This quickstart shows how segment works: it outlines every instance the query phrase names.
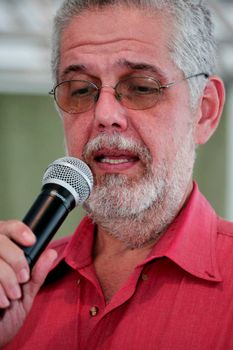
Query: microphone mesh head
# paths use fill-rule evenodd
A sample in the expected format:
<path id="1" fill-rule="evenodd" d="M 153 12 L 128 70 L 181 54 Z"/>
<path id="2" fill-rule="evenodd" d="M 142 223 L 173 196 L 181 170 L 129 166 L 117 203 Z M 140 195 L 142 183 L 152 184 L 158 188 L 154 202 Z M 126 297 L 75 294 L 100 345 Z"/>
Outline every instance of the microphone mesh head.
<path id="1" fill-rule="evenodd" d="M 58 159 L 48 166 L 43 177 L 42 183 L 43 185 L 51 183 L 52 184 L 58 184 L 65 188 L 72 194 L 75 199 L 76 205 L 83 203 L 89 196 L 93 186 L 93 177 L 90 168 L 84 162 L 79 159 L 72 157 L 64 157 L 59 159 Z"/>

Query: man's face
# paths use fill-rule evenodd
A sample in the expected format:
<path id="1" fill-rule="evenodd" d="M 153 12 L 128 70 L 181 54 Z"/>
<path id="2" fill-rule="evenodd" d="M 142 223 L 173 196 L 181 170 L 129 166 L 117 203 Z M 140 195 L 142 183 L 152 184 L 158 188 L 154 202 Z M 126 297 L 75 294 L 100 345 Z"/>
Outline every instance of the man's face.
<path id="1" fill-rule="evenodd" d="M 170 58 L 167 46 L 172 28 L 167 25 L 168 18 L 157 14 L 150 17 L 140 10 L 123 8 L 107 8 L 100 11 L 85 12 L 82 16 L 74 19 L 64 33 L 61 45 L 61 60 L 59 72 L 60 79 L 82 79 L 99 82 L 103 85 L 114 86 L 122 78 L 133 75 L 146 75 L 159 79 L 164 84 L 182 78 L 182 74 L 175 66 Z M 156 169 L 157 162 L 163 159 L 172 160 L 185 135 L 190 127 L 190 122 L 193 118 L 189 106 L 189 95 L 187 81 L 165 90 L 156 106 L 146 110 L 131 110 L 124 107 L 114 98 L 114 89 L 107 87 L 102 89 L 99 99 L 94 109 L 84 113 L 71 115 L 64 113 L 64 127 L 69 155 L 81 157 L 85 144 L 104 131 L 109 135 L 116 131 L 126 137 L 141 141 L 148 147 L 153 159 L 153 165 Z M 96 176 L 105 172 L 114 173 L 123 173 L 133 177 L 142 172 L 142 165 L 136 159 L 128 163 L 118 164 L 99 163 L 94 161 L 91 165 Z M 77 71 L 73 71 L 72 66 L 78 66 Z"/>
<path id="2" fill-rule="evenodd" d="M 183 82 L 173 87 L 165 89 L 158 102 L 154 107 L 144 110 L 131 110 L 121 105 L 114 96 L 114 87 L 120 79 L 136 75 L 154 77 L 164 84 L 181 79 L 182 74 L 171 61 L 168 48 L 169 39 L 173 30 L 171 19 L 158 13 L 151 15 L 138 9 L 115 7 L 106 9 L 84 12 L 80 17 L 74 18 L 63 34 L 61 42 L 61 58 L 59 70 L 60 81 L 74 79 L 88 80 L 106 86 L 101 89 L 100 96 L 93 109 L 83 113 L 70 115 L 63 112 L 64 131 L 69 155 L 82 158 L 86 144 L 103 134 L 108 137 L 116 133 L 145 147 L 149 153 L 151 170 L 156 173 L 156 170 L 166 163 L 166 182 L 173 176 L 174 168 L 174 161 L 182 148 L 184 140 L 190 133 L 194 121 L 194 117 L 189 106 L 189 94 L 187 82 Z M 92 169 L 97 184 L 101 182 L 102 176 L 106 174 L 122 174 L 132 182 L 138 182 L 145 174 L 146 164 L 143 159 L 132 151 L 125 152 L 104 145 L 101 149 L 88 155 L 87 161 Z M 183 196 L 190 186 L 191 178 L 189 177 Z"/>

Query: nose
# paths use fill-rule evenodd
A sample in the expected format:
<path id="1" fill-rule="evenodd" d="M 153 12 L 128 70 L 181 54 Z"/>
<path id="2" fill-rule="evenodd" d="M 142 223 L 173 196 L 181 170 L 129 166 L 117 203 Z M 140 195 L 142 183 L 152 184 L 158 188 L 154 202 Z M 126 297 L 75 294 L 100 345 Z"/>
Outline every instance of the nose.
<path id="1" fill-rule="evenodd" d="M 100 94 L 95 106 L 94 115 L 95 118 L 94 121 L 96 128 L 100 131 L 115 131 L 113 130 L 121 131 L 125 131 L 128 126 L 128 122 L 127 117 L 126 108 L 120 104 L 120 102 L 116 99 L 115 94 L 114 88 L 106 86 L 103 86 L 100 91 Z"/>

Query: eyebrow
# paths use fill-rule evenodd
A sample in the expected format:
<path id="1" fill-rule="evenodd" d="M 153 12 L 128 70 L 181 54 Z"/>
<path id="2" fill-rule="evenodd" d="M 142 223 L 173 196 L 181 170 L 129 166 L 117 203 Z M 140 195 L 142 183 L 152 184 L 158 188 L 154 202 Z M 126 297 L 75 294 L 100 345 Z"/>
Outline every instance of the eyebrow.
<path id="1" fill-rule="evenodd" d="M 134 62 L 124 59 L 120 59 L 115 63 L 118 65 L 124 67 L 126 67 L 132 70 L 141 71 L 148 71 L 153 73 L 156 74 L 159 79 L 167 80 L 167 74 L 160 68 L 154 65 L 143 62 Z M 87 67 L 85 65 L 81 64 L 73 64 L 69 66 L 62 72 L 61 77 L 62 80 L 65 80 L 67 75 L 71 72 L 79 72 L 84 73 L 88 71 Z"/>
<path id="2" fill-rule="evenodd" d="M 87 69 L 84 65 L 78 64 L 74 64 L 69 66 L 62 72 L 61 77 L 62 78 L 60 79 L 65 80 L 67 75 L 71 72 L 86 72 L 87 70 Z"/>
<path id="3" fill-rule="evenodd" d="M 140 71 L 146 70 L 147 71 L 154 73 L 161 79 L 167 79 L 167 74 L 160 68 L 154 65 L 143 62 L 132 62 L 125 59 L 119 59 L 117 63 L 121 66 L 129 68 L 133 70 Z"/>

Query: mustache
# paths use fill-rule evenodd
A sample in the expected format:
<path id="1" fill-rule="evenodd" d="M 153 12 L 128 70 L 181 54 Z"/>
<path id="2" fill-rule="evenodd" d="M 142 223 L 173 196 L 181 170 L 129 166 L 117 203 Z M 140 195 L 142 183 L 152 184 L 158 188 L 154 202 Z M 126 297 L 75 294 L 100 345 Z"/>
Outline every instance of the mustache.
<path id="1" fill-rule="evenodd" d="M 93 139 L 88 142 L 85 146 L 82 155 L 84 160 L 88 163 L 93 159 L 93 155 L 97 152 L 105 148 L 117 150 L 122 151 L 127 151 L 131 153 L 135 156 L 139 158 L 143 163 L 148 164 L 152 164 L 152 158 L 151 154 L 149 150 L 143 142 L 138 140 L 134 140 L 131 138 L 126 137 L 119 133 L 115 132 L 114 134 L 108 135 L 104 133 L 99 135 Z"/>

